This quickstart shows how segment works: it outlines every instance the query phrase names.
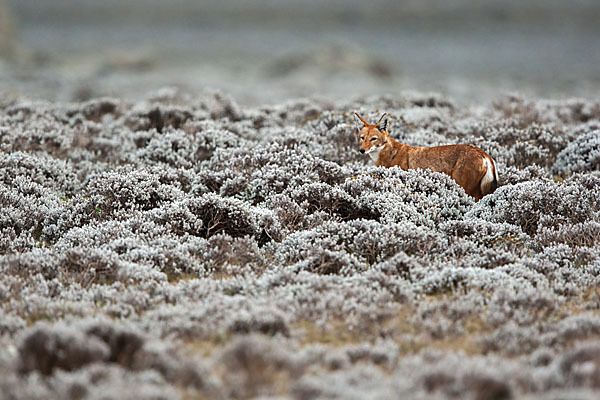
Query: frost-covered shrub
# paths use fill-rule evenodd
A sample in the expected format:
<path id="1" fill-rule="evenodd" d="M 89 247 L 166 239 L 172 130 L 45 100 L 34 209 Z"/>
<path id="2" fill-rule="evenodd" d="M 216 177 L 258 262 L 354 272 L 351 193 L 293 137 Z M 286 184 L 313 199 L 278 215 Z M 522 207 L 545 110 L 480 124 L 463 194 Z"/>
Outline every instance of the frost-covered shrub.
<path id="1" fill-rule="evenodd" d="M 571 386 L 578 387 L 587 387 L 600 388 L 600 344 L 596 342 L 580 345 L 564 354 L 557 362 L 557 366 L 560 374 L 561 383 Z"/>
<path id="2" fill-rule="evenodd" d="M 110 323 L 104 322 L 97 322 L 84 326 L 86 334 L 90 337 L 94 337 L 98 338 L 107 345 L 110 351 L 106 361 L 117 363 L 126 368 L 132 368 L 135 362 L 135 358 L 140 351 L 146 339 L 139 333 L 133 330 Z"/>
<path id="3" fill-rule="evenodd" d="M 570 99 L 561 101 L 549 100 L 539 100 L 537 101 L 529 100 L 513 95 L 494 102 L 494 107 L 501 112 L 505 118 L 511 118 L 516 120 L 521 126 L 526 126 L 534 122 L 551 122 L 574 123 L 585 122 L 592 119 L 598 119 L 600 114 L 600 105 L 596 102 L 592 102 L 580 99 Z"/>
<path id="4" fill-rule="evenodd" d="M 175 169 L 165 165 L 160 165 L 160 166 L 131 169 L 131 173 L 136 172 L 141 175 L 147 174 L 149 180 L 159 179 L 158 180 L 160 184 L 170 186 L 187 193 L 191 191 L 194 183 L 198 176 L 192 170 L 180 167 Z M 124 172 L 129 170 L 124 169 Z"/>
<path id="5" fill-rule="evenodd" d="M 543 100 L 535 102 L 535 106 L 539 111 L 541 116 L 548 120 L 559 120 L 565 123 L 571 123 L 586 122 L 592 120 L 596 120 L 600 119 L 600 103 L 592 101 L 587 101 L 583 99 L 570 99 L 566 100 Z"/>
<path id="6" fill-rule="evenodd" d="M 111 399 L 122 398 L 131 398 L 151 400 L 159 399 L 172 400 L 179 399 L 180 395 L 175 387 L 170 386 L 156 371 L 144 371 L 136 372 L 125 369 L 113 364 L 94 364 L 72 373 L 57 372 L 53 377 L 49 397 L 56 393 L 56 399 L 63 399 L 69 396 L 85 396 L 89 398 L 107 398 Z"/>
<path id="7" fill-rule="evenodd" d="M 215 127 L 209 122 L 202 121 L 188 127 L 188 130 L 193 130 L 193 141 L 196 147 L 194 157 L 194 161 L 199 162 L 209 160 L 212 156 L 216 149 L 237 148 L 244 146 L 252 146 L 253 142 L 244 140 L 238 135 L 229 130 Z"/>
<path id="8" fill-rule="evenodd" d="M 593 313 L 589 312 L 584 314 L 570 316 L 557 323 L 550 329 L 546 332 L 542 338 L 547 345 L 564 346 L 577 341 L 597 338 L 600 333 L 600 318 Z"/>
<path id="9" fill-rule="evenodd" d="M 595 171 L 590 173 L 577 173 L 570 176 L 564 180 L 568 183 L 571 183 L 576 185 L 580 185 L 589 190 L 594 190 L 600 186 L 600 172 Z"/>
<path id="10" fill-rule="evenodd" d="M 114 364 L 103 364 L 93 363 L 73 371 L 56 370 L 51 376 L 47 377 L 36 374 L 14 375 L 4 375 L 0 380 L 0 387 L 5 398 L 42 400 L 55 399 L 75 399 L 79 398 L 104 399 L 131 398 L 150 400 L 162 399 L 169 400 L 179 399 L 180 395 L 175 388 L 169 386 L 167 382 L 155 371 L 131 371 Z"/>
<path id="11" fill-rule="evenodd" d="M 103 209 L 102 206 L 106 204 L 106 198 L 101 195 L 83 196 L 77 195 L 69 200 L 61 203 L 59 207 L 52 208 L 45 216 L 42 222 L 41 237 L 46 243 L 51 244 L 55 243 L 72 229 L 77 228 L 84 227 L 91 223 L 106 220 L 123 218 L 127 217 L 130 210 L 118 209 L 107 207 Z"/>
<path id="12" fill-rule="evenodd" d="M 456 259 L 456 265 L 465 268 L 481 268 L 492 269 L 515 263 L 519 260 L 519 254 L 525 254 L 527 249 L 524 244 L 517 238 L 509 236 L 500 238 L 496 244 L 492 241 L 472 241 L 467 239 L 455 238 L 450 239 L 452 245 L 443 252 L 443 256 L 447 259 Z"/>
<path id="13" fill-rule="evenodd" d="M 206 106 L 210 113 L 210 117 L 213 119 L 228 119 L 231 121 L 237 121 L 243 119 L 244 113 L 232 97 L 219 91 L 215 91 L 208 99 Z"/>
<path id="14" fill-rule="evenodd" d="M 24 244 L 26 250 L 33 244 L 43 245 L 42 232 L 44 227 L 43 222 L 46 216 L 50 214 L 56 209 L 61 207 L 63 202 L 54 191 L 30 180 L 23 176 L 18 176 L 12 181 L 11 186 L 0 185 L 0 232 L 2 236 L 0 240 L 1 246 L 0 250 L 4 252 L 11 248 L 18 249 L 19 245 Z"/>
<path id="15" fill-rule="evenodd" d="M 530 165 L 522 169 L 512 166 L 502 169 L 501 174 L 499 177 L 500 183 L 499 181 L 500 186 L 505 185 L 512 185 L 523 182 L 535 180 L 542 180 L 548 177 L 548 171 L 545 169 L 537 165 Z"/>
<path id="16" fill-rule="evenodd" d="M 358 260 L 356 256 L 343 251 L 334 251 L 318 248 L 311 251 L 309 255 L 304 253 L 305 257 L 289 267 L 296 270 L 308 271 L 323 275 L 351 275 L 357 272 L 364 271 L 367 267 L 367 265 Z"/>
<path id="17" fill-rule="evenodd" d="M 510 385 L 498 379 L 493 374 L 486 374 L 479 371 L 474 371 L 468 375 L 460 376 L 455 376 L 454 372 L 442 371 L 431 372 L 423 378 L 423 385 L 426 391 L 431 394 L 436 393 L 443 393 L 449 397 L 455 393 L 470 394 L 469 398 L 478 399 L 489 399 L 508 400 L 513 398 L 513 391 Z"/>
<path id="18" fill-rule="evenodd" d="M 349 346 L 345 351 L 348 358 L 351 363 L 355 363 L 363 361 L 371 362 L 376 365 L 392 367 L 397 361 L 398 353 L 399 350 L 394 342 L 380 342 L 373 344 L 366 344 L 354 346 Z"/>
<path id="19" fill-rule="evenodd" d="M 346 180 L 341 187 L 352 197 L 356 198 L 359 205 L 370 208 L 381 215 L 380 221 L 386 223 L 409 221 L 417 225 L 432 227 L 443 220 L 461 218 L 473 202 L 453 180 L 444 174 L 427 171 L 414 170 L 404 171 L 396 167 L 390 168 L 377 168 L 369 169 L 364 173 Z"/>
<path id="20" fill-rule="evenodd" d="M 124 221 L 112 221 L 72 228 L 53 244 L 53 249 L 59 252 L 62 258 L 75 249 L 82 254 L 76 257 L 72 257 L 77 263 L 68 262 L 69 258 L 65 259 L 68 265 L 87 271 L 91 264 L 104 263 L 107 269 L 103 269 L 109 279 L 119 279 L 137 276 L 131 268 L 137 268 L 141 270 L 148 266 L 165 273 L 170 277 L 176 277 L 185 274 L 199 275 L 205 271 L 204 262 L 211 258 L 208 255 L 208 242 L 203 238 L 188 236 L 182 238 L 170 237 L 170 231 L 168 226 L 143 219 L 146 215 L 141 214 Z M 100 272 L 94 268 L 92 272 Z M 71 272 L 75 275 L 76 269 Z"/>
<path id="21" fill-rule="evenodd" d="M 238 334 L 259 333 L 272 336 L 278 334 L 289 336 L 290 332 L 290 328 L 285 316 L 275 309 L 266 309 L 252 312 L 235 315 L 228 329 L 229 333 Z"/>
<path id="22" fill-rule="evenodd" d="M 541 341 L 539 337 L 539 330 L 534 327 L 519 327 L 515 322 L 509 322 L 504 325 L 496 329 L 493 333 L 486 335 L 479 340 L 482 346 L 484 352 L 491 352 L 503 354 L 511 356 L 523 354 L 530 354 L 541 345 Z"/>
<path id="23" fill-rule="evenodd" d="M 77 282 L 83 286 L 88 286 L 95 282 L 100 284 L 110 282 L 115 280 L 119 269 L 122 262 L 116 253 L 106 251 L 106 249 L 100 249 L 80 248 L 74 247 L 59 256 L 59 268 L 67 270 L 65 275 Z"/>
<path id="24" fill-rule="evenodd" d="M 136 151 L 132 156 L 136 163 L 147 165 L 168 165 L 175 168 L 180 167 L 191 168 L 200 158 L 196 155 L 201 153 L 196 144 L 184 130 L 169 130 L 160 134 L 156 134 L 152 132 L 144 146 Z"/>
<path id="25" fill-rule="evenodd" d="M 524 260 L 523 264 L 527 266 L 527 269 L 538 274 L 542 274 L 548 282 L 552 284 L 554 291 L 568 296 L 572 296 L 586 292 L 589 288 L 593 287 L 597 284 L 600 271 L 598 268 L 600 265 L 597 252 L 587 247 L 570 247 L 566 244 L 556 244 L 550 243 L 533 257 Z"/>
<path id="26" fill-rule="evenodd" d="M 530 235 L 536 234 L 540 226 L 553 227 L 565 224 L 583 223 L 590 218 L 596 218 L 600 207 L 600 193 L 598 188 L 590 190 L 577 185 L 566 182 L 561 185 L 547 181 L 531 181 L 516 184 L 502 186 L 491 195 L 484 198 L 467 214 L 467 218 L 475 217 L 494 222 L 507 222 L 521 227 L 524 232 Z"/>
<path id="27" fill-rule="evenodd" d="M 224 386 L 227 390 L 226 396 L 232 398 L 247 398 L 251 397 L 273 395 L 277 380 L 284 379 L 296 378 L 302 374 L 304 367 L 300 359 L 280 344 L 256 335 L 252 335 L 236 339 L 224 349 L 218 358 L 217 368 L 223 368 Z"/>
<path id="28" fill-rule="evenodd" d="M 523 168 L 534 164 L 546 167 L 552 166 L 558 153 L 569 144 L 569 138 L 562 134 L 557 134 L 555 125 L 540 124 L 527 122 L 526 126 L 522 126 L 514 120 L 485 122 L 475 121 L 470 123 L 465 128 L 471 135 L 482 136 L 486 139 L 486 143 L 480 143 L 483 149 L 490 152 L 497 164 L 504 166 Z M 472 144 L 480 145 L 476 142 Z"/>
<path id="29" fill-rule="evenodd" d="M 554 173 L 566 175 L 578 172 L 587 172 L 596 170 L 600 170 L 600 130 L 595 130 L 579 137 L 558 154 L 556 161 L 552 167 Z"/>
<path id="30" fill-rule="evenodd" d="M 44 248 L 35 248 L 28 252 L 23 251 L 15 254 L 11 254 L 3 255 L 0 259 L 0 264 L 4 273 L 15 275 L 21 277 L 27 277 L 38 274 L 43 275 L 45 279 L 51 280 L 57 277 L 59 273 L 58 262 L 57 256 L 51 250 Z"/>
<path id="31" fill-rule="evenodd" d="M 278 194 L 268 199 L 265 203 L 275 214 L 280 222 L 284 235 L 300 230 L 312 228 L 321 224 L 333 216 L 324 212 L 316 212 L 309 214 L 308 210 L 285 194 Z"/>
<path id="32" fill-rule="evenodd" d="M 410 255 L 423 255 L 441 248 L 445 243 L 439 236 L 427 229 L 408 223 L 389 224 L 385 225 L 374 221 L 362 220 L 340 223 L 333 223 L 325 224 L 312 230 L 294 233 L 272 247 L 276 257 L 281 263 L 292 263 L 307 257 L 315 256 L 315 252 L 326 250 L 322 255 L 333 256 L 334 252 L 346 252 L 358 258 L 364 262 L 371 264 L 382 261 L 401 251 Z"/>
<path id="33" fill-rule="evenodd" d="M 522 246 L 528 238 L 519 227 L 505 222 L 497 223 L 487 221 L 483 219 L 470 217 L 463 220 L 453 220 L 440 225 L 440 230 L 444 232 L 453 239 L 460 238 L 465 238 L 494 248 L 505 247 L 512 248 Z"/>
<path id="34" fill-rule="evenodd" d="M 7 314 L 2 311 L 0 314 L 0 335 L 11 336 L 15 335 L 19 332 L 21 332 L 27 327 L 27 323 L 20 316 L 9 314 Z M 6 301 L 5 294 L 6 293 L 4 288 L 0 288 L 0 300 Z"/>
<path id="35" fill-rule="evenodd" d="M 158 372 L 170 383 L 181 385 L 188 388 L 202 390 L 202 392 L 210 397 L 218 398 L 220 394 L 212 381 L 206 366 L 198 360 L 191 361 L 187 360 L 183 360 L 170 344 L 154 341 L 156 342 L 146 342 L 142 348 L 135 353 L 134 362 L 131 369 L 135 371 L 143 371 L 154 370 Z"/>
<path id="36" fill-rule="evenodd" d="M 133 131 L 147 131 L 153 129 L 162 134 L 164 128 L 172 128 L 177 129 L 183 125 L 188 119 L 192 118 L 192 112 L 187 109 L 172 105 L 140 104 L 130 111 L 125 118 L 124 124 Z"/>
<path id="37" fill-rule="evenodd" d="M 302 128 L 295 128 L 277 129 L 274 136 L 274 141 L 285 146 L 300 149 L 324 160 L 335 162 L 342 165 L 351 162 L 359 162 L 363 164 L 371 161 L 359 153 L 358 132 L 359 127 L 352 113 L 317 109 L 318 106 L 313 105 L 308 108 L 303 116 L 292 116 L 292 119 L 299 119 L 298 125 Z M 290 116 L 286 114 L 288 122 Z"/>
<path id="38" fill-rule="evenodd" d="M 436 108 L 452 110 L 456 108 L 456 106 L 451 99 L 438 93 L 408 92 L 398 96 L 384 95 L 376 95 L 361 97 L 352 101 L 353 108 L 360 112 L 364 109 L 373 110 L 388 110 L 397 109 L 401 110 L 407 108 L 415 107 L 427 109 L 428 108 Z M 373 113 L 374 116 L 381 116 L 377 113 Z"/>
<path id="39" fill-rule="evenodd" d="M 239 197 L 251 201 L 255 204 L 264 201 L 275 194 L 280 193 L 288 187 L 294 187 L 305 183 L 320 182 L 331 184 L 340 183 L 347 176 L 347 172 L 337 164 L 319 159 L 306 152 L 297 149 L 284 147 L 277 144 L 273 144 L 263 147 L 258 147 L 250 150 L 242 149 L 231 151 L 217 149 L 211 159 L 205 165 L 211 171 L 230 170 L 232 165 L 236 176 L 223 182 L 220 191 L 221 195 Z"/>
<path id="40" fill-rule="evenodd" d="M 377 210 L 362 204 L 337 185 L 333 187 L 324 183 L 311 183 L 298 186 L 292 190 L 284 192 L 298 204 L 300 208 L 309 214 L 317 212 L 321 214 L 324 213 L 334 216 L 343 220 L 356 219 L 379 219 L 380 215 Z"/>
<path id="41" fill-rule="evenodd" d="M 135 362 L 135 358 L 145 342 L 145 338 L 133 330 L 121 327 L 109 322 L 99 321 L 95 322 L 89 322 L 70 327 L 63 323 L 52 325 L 44 323 L 37 324 L 26 332 L 19 347 L 20 369 L 25 372 L 38 371 L 46 375 L 50 374 L 56 369 L 71 371 L 92 363 L 101 361 L 119 364 L 126 368 L 132 368 Z"/>
<path id="42" fill-rule="evenodd" d="M 224 233 L 234 237 L 252 236 L 262 242 L 278 237 L 279 233 L 278 222 L 270 213 L 265 210 L 254 207 L 238 199 L 223 197 L 210 193 L 197 198 L 184 200 L 172 203 L 155 211 L 154 218 L 157 223 L 165 224 L 177 235 L 189 234 L 206 238 L 220 233 Z"/>
<path id="43" fill-rule="evenodd" d="M 96 99 L 93 99 L 83 103 L 79 109 L 75 109 L 69 112 L 74 114 L 79 112 L 87 119 L 96 122 L 100 122 L 105 115 L 109 114 L 115 119 L 120 115 L 121 102 L 120 100 L 111 98 L 100 98 Z"/>
<path id="44" fill-rule="evenodd" d="M 97 206 L 107 215 L 111 215 L 120 210 L 149 210 L 158 207 L 164 203 L 181 199 L 183 194 L 180 190 L 172 186 L 164 184 L 160 181 L 158 176 L 147 170 L 133 170 L 125 168 L 112 172 L 108 172 L 91 176 L 84 189 L 89 197 L 98 195 L 103 197 L 103 202 Z"/>
<path id="45" fill-rule="evenodd" d="M 63 108 L 55 108 L 44 102 L 19 102 L 7 108 L 3 113 L 3 128 L 0 137 L 0 147 L 3 151 L 8 153 L 20 151 L 30 153 L 44 153 L 57 158 L 64 158 L 68 153 L 73 142 L 75 133 L 68 125 L 69 119 Z"/>
<path id="46" fill-rule="evenodd" d="M 43 153 L 35 155 L 21 152 L 16 152 L 8 154 L 0 153 L 0 182 L 6 185 L 12 185 L 13 181 L 18 177 L 22 177 L 45 187 L 56 191 L 64 196 L 69 196 L 75 192 L 79 187 L 80 183 L 74 171 L 71 163 L 61 160 L 53 158 Z"/>
<path id="47" fill-rule="evenodd" d="M 560 306 L 561 300 L 551 290 L 546 290 L 542 287 L 535 288 L 519 288 L 519 290 L 504 288 L 497 290 L 493 295 L 486 311 L 487 322 L 493 326 L 499 326 L 509 321 L 513 321 L 520 325 L 530 325 L 538 319 L 550 314 Z"/>
<path id="48" fill-rule="evenodd" d="M 585 222 L 571 225 L 562 225 L 558 227 L 551 228 L 543 227 L 539 230 L 536 238 L 539 242 L 547 245 L 551 243 L 553 244 L 564 243 L 573 246 L 582 246 L 593 247 L 600 244 L 600 222 L 592 221 Z"/>
<path id="49" fill-rule="evenodd" d="M 401 251 L 386 260 L 374 266 L 374 269 L 381 271 L 390 276 L 400 277 L 405 280 L 412 281 L 412 272 L 422 268 L 418 261 L 414 257 L 408 256 L 405 252 Z"/>
<path id="50" fill-rule="evenodd" d="M 225 264 L 244 266 L 250 264 L 260 264 L 263 260 L 262 255 L 256 241 L 249 237 L 238 237 L 234 238 L 225 234 L 217 234 L 210 237 L 207 244 L 208 248 L 208 257 L 206 261 L 209 266 L 213 267 Z"/>
<path id="51" fill-rule="evenodd" d="M 523 326 L 518 326 L 515 322 L 511 321 L 500 326 L 492 333 L 481 338 L 481 343 L 485 351 L 492 351 L 510 355 L 527 354 L 542 346 L 558 349 L 563 349 L 578 341 L 596 338 L 600 329 L 600 322 L 597 317 L 587 314 L 568 316 L 558 322 L 542 320 L 535 324 Z"/>
<path id="52" fill-rule="evenodd" d="M 109 346 L 100 339 L 89 336 L 77 329 L 69 328 L 65 326 L 52 326 L 40 324 L 30 330 L 24 337 L 19 349 L 21 368 L 24 372 L 38 371 L 46 375 L 50 374 L 56 369 L 73 370 L 94 362 L 108 359 L 110 352 Z"/>

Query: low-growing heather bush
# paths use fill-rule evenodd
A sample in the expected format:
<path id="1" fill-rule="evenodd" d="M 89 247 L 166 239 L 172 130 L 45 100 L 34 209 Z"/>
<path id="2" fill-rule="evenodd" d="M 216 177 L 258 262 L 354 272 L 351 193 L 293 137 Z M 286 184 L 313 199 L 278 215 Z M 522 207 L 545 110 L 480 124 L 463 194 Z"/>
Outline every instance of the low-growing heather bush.
<path id="1" fill-rule="evenodd" d="M 563 224 L 569 224 L 582 223 L 590 219 L 597 219 L 600 208 L 600 188 L 586 188 L 567 181 L 562 184 L 547 181 L 537 180 L 500 187 L 496 192 L 482 200 L 468 213 L 466 217 L 477 217 L 493 222 L 507 222 L 519 226 L 526 233 L 530 235 L 535 234 L 540 227 L 557 227 Z"/>
<path id="2" fill-rule="evenodd" d="M 534 164 L 521 169 L 516 167 L 512 166 L 502 169 L 501 174 L 499 178 L 501 185 L 513 185 L 518 183 L 531 181 L 538 180 L 543 180 L 548 177 L 548 171 L 540 166 Z"/>
<path id="3" fill-rule="evenodd" d="M 290 235 L 280 243 L 272 246 L 276 259 L 285 264 L 297 261 L 308 256 L 314 256 L 319 250 L 327 250 L 335 252 L 345 252 L 369 264 L 383 261 L 401 251 L 409 255 L 423 255 L 438 251 L 445 245 L 445 241 L 428 229 L 412 225 L 402 224 L 382 224 L 378 222 L 366 220 L 358 220 L 342 223 L 329 223 L 309 231 L 304 231 Z"/>
<path id="4" fill-rule="evenodd" d="M 279 237 L 279 226 L 278 221 L 269 211 L 252 206 L 245 202 L 234 198 L 223 197 L 210 193 L 197 198 L 191 198 L 178 202 L 173 202 L 168 206 L 157 209 L 153 214 L 155 222 L 161 224 L 167 224 L 172 232 L 177 235 L 187 234 L 207 238 L 220 233 L 225 233 L 234 237 L 252 236 L 261 243 L 271 239 Z"/>
<path id="5" fill-rule="evenodd" d="M 580 136 L 559 153 L 556 161 L 552 167 L 552 172 L 565 175 L 577 172 L 588 172 L 600 170 L 600 130 L 595 130 Z"/>
<path id="6" fill-rule="evenodd" d="M 76 190 L 80 190 L 80 184 L 76 175 L 70 162 L 54 158 L 44 153 L 34 154 L 25 153 L 19 151 L 8 154 L 0 153 L 0 181 L 5 185 L 11 185 L 16 178 L 20 177 L 36 183 L 53 190 L 66 197 L 72 195 Z"/>
<path id="7" fill-rule="evenodd" d="M 455 182 L 446 175 L 429 171 L 418 171 L 414 170 L 404 171 L 396 167 L 390 168 L 377 168 L 369 169 L 364 173 L 346 180 L 341 187 L 353 197 L 357 198 L 360 204 L 375 210 L 381 215 L 380 221 L 385 223 L 410 221 L 417 225 L 432 227 L 445 220 L 462 217 L 469 209 L 473 202 Z"/>
<path id="8" fill-rule="evenodd" d="M 224 170 L 226 180 L 217 181 L 217 187 L 221 195 L 237 197 L 257 204 L 266 200 L 272 196 L 282 192 L 289 187 L 296 187 L 302 184 L 316 182 L 322 182 L 330 184 L 341 183 L 349 173 L 337 164 L 319 159 L 307 152 L 277 144 L 272 144 L 266 146 L 248 150 L 243 148 L 230 151 L 223 149 L 218 149 L 210 160 L 205 163 L 204 167 L 208 176 L 212 176 Z"/>
<path id="9" fill-rule="evenodd" d="M 172 201 L 182 198 L 183 196 L 180 190 L 176 188 L 165 184 L 160 181 L 158 176 L 149 171 L 130 170 L 124 169 L 91 176 L 85 186 L 85 193 L 89 198 L 96 195 L 102 196 L 103 200 L 102 204 L 97 206 L 110 216 L 114 211 L 125 210 L 150 210 L 158 207 L 167 201 Z"/>

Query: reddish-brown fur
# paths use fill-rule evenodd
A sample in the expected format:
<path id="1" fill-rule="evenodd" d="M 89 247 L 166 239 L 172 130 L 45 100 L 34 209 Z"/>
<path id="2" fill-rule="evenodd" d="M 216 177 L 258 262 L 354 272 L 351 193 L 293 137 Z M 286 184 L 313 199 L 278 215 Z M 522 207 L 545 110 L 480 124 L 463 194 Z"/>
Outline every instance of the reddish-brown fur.
<path id="1" fill-rule="evenodd" d="M 398 166 L 404 170 L 413 169 L 426 169 L 447 174 L 461 186 L 467 194 L 474 197 L 477 202 L 484 196 L 493 192 L 497 186 L 497 175 L 495 163 L 489 155 L 479 148 L 471 145 L 450 145 L 431 147 L 416 147 L 402 144 L 390 137 L 387 128 L 387 123 L 379 124 L 386 114 L 383 115 L 377 124 L 370 124 L 356 114 L 365 126 L 358 133 L 361 152 L 371 155 L 376 165 L 385 167 Z"/>

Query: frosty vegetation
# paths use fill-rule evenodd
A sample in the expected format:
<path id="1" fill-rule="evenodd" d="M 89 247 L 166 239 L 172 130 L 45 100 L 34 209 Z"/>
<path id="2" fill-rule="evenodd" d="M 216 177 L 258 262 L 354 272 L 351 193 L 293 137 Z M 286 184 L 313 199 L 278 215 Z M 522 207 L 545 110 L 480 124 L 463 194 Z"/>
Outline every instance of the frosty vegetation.
<path id="1" fill-rule="evenodd" d="M 197 98 L 167 89 L 139 104 L 106 98 L 71 105 L 4 97 L 0 102 L 0 391 L 3 399 L 88 399 L 111 398 L 168 399 L 324 398 L 329 399 L 427 399 L 599 398 L 600 390 L 600 103 L 581 100 L 551 101 L 505 97 L 485 107 L 462 108 L 439 96 L 418 94 L 371 98 L 336 104 L 310 99 L 253 109 L 243 108 L 219 92 Z M 383 111 L 390 113 L 392 137 L 412 145 L 463 143 L 479 145 L 497 161 L 501 187 L 477 203 L 447 176 L 433 172 L 377 168 L 358 151 L 353 110 L 373 121 Z"/>

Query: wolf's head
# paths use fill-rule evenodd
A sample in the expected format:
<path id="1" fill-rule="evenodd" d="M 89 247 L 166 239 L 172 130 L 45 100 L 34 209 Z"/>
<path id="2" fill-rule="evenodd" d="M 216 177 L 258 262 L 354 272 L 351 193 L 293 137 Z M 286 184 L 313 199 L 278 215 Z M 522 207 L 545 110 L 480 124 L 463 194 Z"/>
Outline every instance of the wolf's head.
<path id="1" fill-rule="evenodd" d="M 377 161 L 380 151 L 389 143 L 390 137 L 387 129 L 388 119 L 384 113 L 376 124 L 370 124 L 356 113 L 355 114 L 363 124 L 363 127 L 359 129 L 358 136 L 360 143 L 360 152 L 364 154 L 369 154 L 374 161 Z"/>

